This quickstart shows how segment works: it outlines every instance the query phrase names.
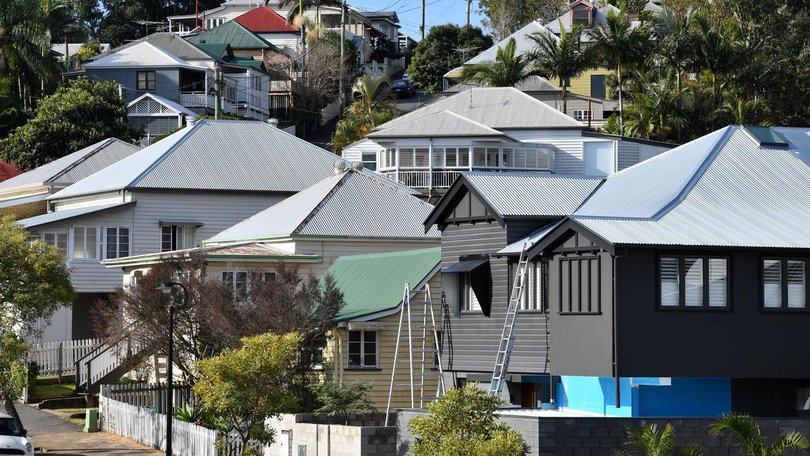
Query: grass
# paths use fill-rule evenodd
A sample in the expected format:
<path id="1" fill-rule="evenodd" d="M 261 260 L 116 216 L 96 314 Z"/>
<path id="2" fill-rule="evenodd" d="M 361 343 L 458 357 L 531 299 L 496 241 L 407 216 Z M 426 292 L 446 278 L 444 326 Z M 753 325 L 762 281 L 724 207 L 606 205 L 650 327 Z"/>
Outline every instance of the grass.
<path id="1" fill-rule="evenodd" d="M 37 402 L 46 399 L 69 396 L 73 396 L 75 389 L 75 385 L 71 383 L 65 383 L 61 384 L 37 385 L 31 393 L 31 397 L 34 402 Z"/>
<path id="2" fill-rule="evenodd" d="M 85 418 L 86 408 L 67 408 L 69 409 L 64 409 L 48 410 L 48 412 L 56 415 L 69 422 L 79 425 L 84 426 L 85 422 Z"/>

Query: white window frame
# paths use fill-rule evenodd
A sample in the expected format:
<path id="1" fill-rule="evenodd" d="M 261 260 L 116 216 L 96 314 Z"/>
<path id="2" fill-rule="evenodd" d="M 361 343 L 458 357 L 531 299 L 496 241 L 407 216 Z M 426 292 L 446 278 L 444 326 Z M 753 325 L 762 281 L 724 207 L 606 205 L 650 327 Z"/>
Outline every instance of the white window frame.
<path id="1" fill-rule="evenodd" d="M 575 120 L 580 121 L 593 120 L 593 110 L 585 110 L 579 109 L 581 110 L 573 110 L 572 112 L 572 116 Z M 587 116 L 590 115 L 590 117 Z"/>
<path id="2" fill-rule="evenodd" d="M 119 225 L 115 226 L 106 226 L 102 228 L 102 232 L 103 240 L 101 244 L 102 246 L 102 254 L 104 259 L 109 259 L 120 258 L 132 255 L 132 229 L 130 226 Z M 126 255 L 121 255 L 121 243 L 116 240 L 115 251 L 115 257 L 108 256 L 108 231 L 113 229 L 116 230 L 116 239 L 121 237 L 120 230 L 127 230 L 127 250 Z"/>
<path id="3" fill-rule="evenodd" d="M 544 268 L 542 262 L 529 262 L 526 272 L 527 273 L 523 295 L 519 307 L 520 311 L 544 311 L 543 286 L 543 274 Z M 514 273 L 511 273 L 512 279 L 514 281 Z"/>
<path id="4" fill-rule="evenodd" d="M 188 225 L 176 224 L 168 225 L 160 225 L 160 251 L 163 252 L 192 248 L 196 246 L 196 225 Z M 173 248 L 166 250 L 164 247 L 164 238 L 166 229 L 170 230 L 168 234 L 170 236 L 169 243 Z M 187 235 L 190 236 L 190 245 L 186 245 L 185 240 L 187 239 Z"/>
<path id="5" fill-rule="evenodd" d="M 379 331 L 369 330 L 349 330 L 347 333 L 347 356 L 346 360 L 347 364 L 347 369 L 355 369 L 359 370 L 366 369 L 378 369 L 380 365 L 380 335 Z M 365 347 L 367 333 L 374 333 L 375 338 L 374 342 L 375 346 L 374 354 L 375 358 L 375 365 L 366 365 L 365 360 L 365 356 L 367 355 Z M 353 353 L 351 349 L 352 345 L 351 338 L 351 333 L 360 333 L 360 365 L 351 365 L 350 360 Z"/>
<path id="6" fill-rule="evenodd" d="M 45 231 L 37 235 L 32 236 L 33 238 L 38 239 L 43 243 L 57 247 L 61 253 L 62 253 L 66 256 L 68 256 L 70 244 L 69 240 L 70 236 L 68 231 Z M 63 237 L 63 243 L 64 249 L 60 248 L 59 243 L 59 237 Z M 53 236 L 55 242 L 48 242 L 46 239 L 47 236 Z"/>
<path id="7" fill-rule="evenodd" d="M 243 274 L 245 278 L 245 293 L 246 297 L 249 297 L 251 287 L 253 271 L 237 270 L 225 270 L 220 272 L 220 279 L 223 284 L 230 288 L 234 300 L 238 300 L 240 298 L 237 294 L 237 282 L 236 280 L 240 274 Z M 275 280 L 276 275 L 276 271 L 260 271 L 255 273 L 261 274 L 262 280 L 263 283 L 267 284 Z M 230 274 L 232 275 L 230 279 L 226 281 L 226 274 Z"/>
<path id="8" fill-rule="evenodd" d="M 100 257 L 100 252 L 102 245 L 100 241 L 99 227 L 87 226 L 75 226 L 71 229 L 71 233 L 69 242 L 70 258 L 74 261 L 98 261 Z M 76 251 L 77 241 L 76 236 L 77 230 L 82 230 L 82 244 L 83 252 L 87 252 L 87 234 L 88 230 L 95 230 L 95 255 L 92 257 L 76 257 Z"/>
<path id="9" fill-rule="evenodd" d="M 461 310 L 464 312 L 481 312 L 482 310 L 479 300 L 472 287 L 471 282 L 471 272 L 465 272 L 461 274 L 462 281 L 462 305 Z"/>

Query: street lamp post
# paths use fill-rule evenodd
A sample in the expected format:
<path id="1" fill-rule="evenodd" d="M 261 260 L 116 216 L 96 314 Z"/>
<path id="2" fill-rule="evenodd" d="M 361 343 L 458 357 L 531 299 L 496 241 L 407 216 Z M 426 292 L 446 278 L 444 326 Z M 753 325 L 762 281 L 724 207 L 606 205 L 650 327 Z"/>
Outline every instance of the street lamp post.
<path id="1" fill-rule="evenodd" d="M 188 298 L 187 290 L 185 286 L 176 282 L 165 282 L 157 288 L 167 294 L 171 293 L 175 286 L 180 287 L 183 291 L 183 300 L 181 305 L 177 306 L 173 298 L 169 308 L 167 368 L 167 387 L 166 410 L 166 448 L 165 455 L 172 456 L 172 432 L 173 410 L 173 370 L 174 318 L 175 312 L 186 306 Z"/>

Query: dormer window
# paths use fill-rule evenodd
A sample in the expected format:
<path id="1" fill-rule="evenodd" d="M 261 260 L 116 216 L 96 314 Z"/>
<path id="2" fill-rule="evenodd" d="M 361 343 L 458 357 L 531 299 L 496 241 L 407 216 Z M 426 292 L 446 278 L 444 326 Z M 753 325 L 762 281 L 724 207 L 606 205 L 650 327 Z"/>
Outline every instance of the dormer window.
<path id="1" fill-rule="evenodd" d="M 586 3 L 582 2 L 578 2 L 570 5 L 571 21 L 571 26 L 582 25 L 587 28 L 592 27 L 593 7 Z"/>

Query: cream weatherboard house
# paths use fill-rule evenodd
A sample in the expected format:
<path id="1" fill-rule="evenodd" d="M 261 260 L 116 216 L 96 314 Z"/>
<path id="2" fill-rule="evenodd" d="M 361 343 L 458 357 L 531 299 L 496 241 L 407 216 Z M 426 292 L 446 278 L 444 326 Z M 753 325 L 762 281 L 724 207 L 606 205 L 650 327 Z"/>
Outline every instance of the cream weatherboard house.
<path id="1" fill-rule="evenodd" d="M 204 240 L 333 174 L 335 155 L 297 138 L 266 123 L 255 121 L 217 121 L 207 120 L 186 128 L 50 196 L 48 213 L 20 220 L 19 224 L 36 236 L 52 233 L 62 239 L 67 238 L 67 250 L 72 282 L 78 293 L 56 341 L 92 337 L 90 310 L 95 302 L 121 286 L 121 271 L 107 268 L 100 262 L 122 257 L 194 247 Z"/>

